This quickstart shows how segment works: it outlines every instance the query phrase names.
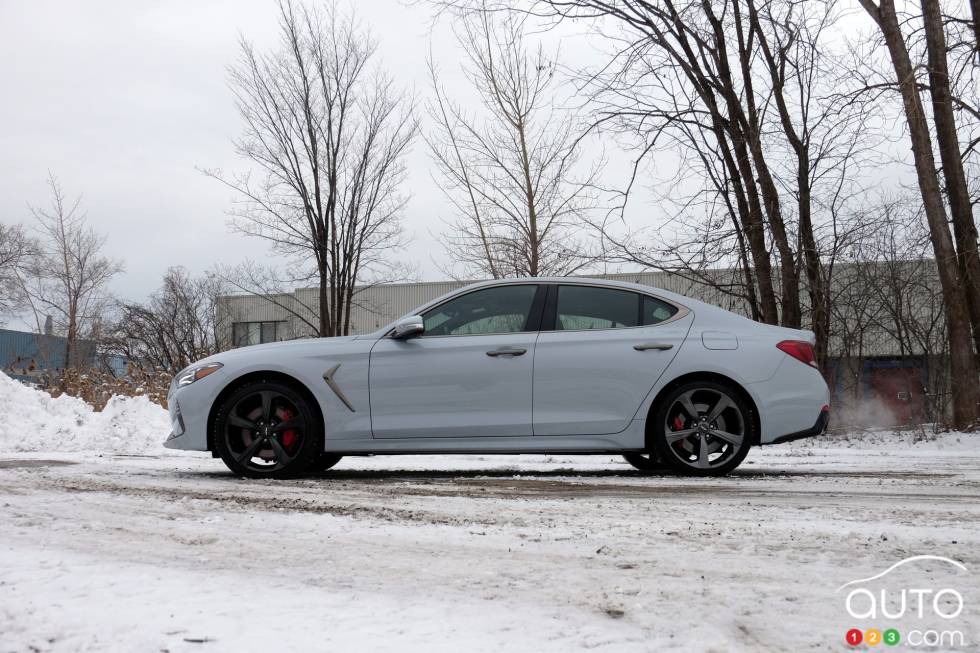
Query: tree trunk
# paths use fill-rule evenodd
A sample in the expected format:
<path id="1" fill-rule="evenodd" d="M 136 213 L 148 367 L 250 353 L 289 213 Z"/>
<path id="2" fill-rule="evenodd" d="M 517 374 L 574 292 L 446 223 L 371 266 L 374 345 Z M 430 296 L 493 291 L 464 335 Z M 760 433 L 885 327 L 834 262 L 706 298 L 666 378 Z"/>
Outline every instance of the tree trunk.
<path id="1" fill-rule="evenodd" d="M 931 139 L 923 105 L 919 96 L 914 72 L 895 9 L 893 0 L 881 0 L 878 6 L 871 0 L 858 0 L 877 24 L 888 48 L 902 96 L 918 182 L 928 223 L 942 290 L 950 353 L 950 376 L 952 391 L 952 427 L 960 429 L 971 428 L 976 422 L 978 411 L 978 376 L 966 296 L 949 228 L 933 155 Z"/>
<path id="2" fill-rule="evenodd" d="M 970 0 L 971 13 L 972 17 L 972 26 L 975 40 L 974 47 L 976 53 L 980 57 L 980 0 Z"/>
<path id="3" fill-rule="evenodd" d="M 73 297 L 69 297 L 68 306 L 68 322 L 65 343 L 65 357 L 60 386 L 61 391 L 65 392 L 67 389 L 69 373 L 72 368 L 72 357 L 77 357 L 76 344 L 78 330 L 77 317 L 77 305 Z"/>
<path id="4" fill-rule="evenodd" d="M 711 10 L 710 2 L 703 0 L 704 10 L 712 25 L 718 53 L 717 57 L 718 73 L 723 83 L 722 91 L 726 99 L 733 129 L 738 129 L 737 124 L 743 124 L 741 132 L 752 158 L 765 211 L 774 243 L 780 255 L 781 305 L 782 312 L 780 324 L 799 329 L 801 318 L 799 295 L 799 277 L 796 269 L 795 256 L 790 245 L 781 212 L 778 190 L 770 173 L 762 148 L 758 114 L 752 85 L 751 56 L 745 45 L 737 2 L 732 4 L 738 40 L 738 55 L 745 87 L 744 98 L 740 96 L 736 90 L 729 63 L 724 27 Z M 751 177 L 744 180 L 746 184 L 755 183 L 755 179 Z"/>
<path id="5" fill-rule="evenodd" d="M 731 115 L 731 95 L 720 88 L 721 78 L 704 73 L 698 64 L 701 60 L 686 37 L 686 28 L 679 14 L 671 6 L 669 20 L 674 26 L 684 56 L 664 44 L 663 35 L 655 28 L 650 35 L 672 53 L 672 58 L 679 63 L 708 109 L 712 122 L 712 129 L 722 153 L 735 194 L 759 289 L 759 298 L 763 321 L 770 324 L 779 324 L 779 317 L 773 282 L 770 255 L 766 244 L 764 216 L 745 138 L 738 121 L 724 115 L 719 107 L 716 93 L 722 96 Z M 718 65 L 727 67 L 727 53 L 717 57 Z M 710 16 L 710 5 L 704 5 L 706 13 Z M 730 73 L 725 83 L 730 86 Z M 720 45 L 725 44 L 723 36 Z"/>
<path id="6" fill-rule="evenodd" d="M 65 357 L 61 379 L 61 390 L 66 391 L 68 373 L 71 368 L 70 360 L 74 353 L 73 347 L 74 339 L 74 334 L 72 329 L 70 328 L 67 335 L 65 345 Z"/>
<path id="7" fill-rule="evenodd" d="M 714 131 L 723 156 L 735 199 L 740 224 L 736 223 L 740 243 L 745 242 L 751 257 L 751 269 L 746 259 L 746 277 L 754 313 L 753 318 L 769 324 L 778 324 L 779 317 L 772 277 L 771 263 L 765 241 L 764 227 L 762 223 L 761 210 L 747 195 L 741 180 L 741 174 L 728 140 L 717 117 L 713 117 Z M 758 288 L 758 304 L 756 308 L 755 289 L 752 284 L 753 271 Z"/>
<path id="8" fill-rule="evenodd" d="M 758 284 L 763 321 L 770 324 L 779 324 L 779 316 L 772 276 L 771 262 L 765 240 L 765 232 L 762 215 L 762 209 L 754 183 L 749 157 L 744 141 L 737 132 L 732 137 L 733 154 L 728 150 L 726 138 L 716 129 L 720 143 L 724 143 L 723 151 L 736 193 L 739 208 L 742 213 L 742 224 L 751 254 Z"/>
<path id="9" fill-rule="evenodd" d="M 823 266 L 817 246 L 812 223 L 812 210 L 811 163 L 808 139 L 801 138 L 795 126 L 785 98 L 783 78 L 780 72 L 786 61 L 781 51 L 778 60 L 766 40 L 754 1 L 749 0 L 748 4 L 750 24 L 757 38 L 768 69 L 772 87 L 772 93 L 777 106 L 784 135 L 794 151 L 797 161 L 797 177 L 799 228 L 799 236 L 803 257 L 804 270 L 808 285 L 808 292 L 811 302 L 811 321 L 816 340 L 815 355 L 819 367 L 824 376 L 828 377 L 828 344 L 830 332 L 830 314 L 828 297 L 823 271 Z M 750 74 L 750 62 L 747 57 L 742 57 L 744 74 Z M 802 127 L 805 135 L 808 126 L 804 123 Z"/>
<path id="10" fill-rule="evenodd" d="M 970 196 L 961 156 L 955 119 L 953 111 L 946 54 L 947 48 L 940 7 L 938 0 L 923 0 L 922 8 L 928 56 L 930 88 L 936 134 L 953 224 L 959 267 L 964 282 L 976 350 L 980 353 L 980 258 L 978 254 L 977 231 L 973 218 Z"/>
<path id="11" fill-rule="evenodd" d="M 330 334 L 329 326 L 330 322 L 329 283 L 326 266 L 322 262 L 319 266 L 319 279 L 318 295 L 319 315 L 319 328 L 318 337 L 328 337 Z"/>
<path id="12" fill-rule="evenodd" d="M 822 264 L 813 231 L 811 212 L 811 192 L 809 175 L 810 169 L 808 153 L 804 150 L 798 153 L 798 174 L 799 198 L 798 202 L 800 238 L 802 246 L 804 268 L 808 286 L 808 292 L 811 302 L 811 326 L 816 339 L 815 355 L 819 368 L 826 379 L 829 373 L 828 364 L 828 345 L 830 330 L 829 310 L 827 304 Z"/>
<path id="13" fill-rule="evenodd" d="M 528 217 L 528 271 L 527 276 L 535 277 L 539 275 L 540 247 L 540 240 L 537 222 L 537 209 L 534 192 L 534 183 L 531 177 L 531 165 L 523 120 L 514 125 L 517 132 L 520 150 L 523 180 Z"/>

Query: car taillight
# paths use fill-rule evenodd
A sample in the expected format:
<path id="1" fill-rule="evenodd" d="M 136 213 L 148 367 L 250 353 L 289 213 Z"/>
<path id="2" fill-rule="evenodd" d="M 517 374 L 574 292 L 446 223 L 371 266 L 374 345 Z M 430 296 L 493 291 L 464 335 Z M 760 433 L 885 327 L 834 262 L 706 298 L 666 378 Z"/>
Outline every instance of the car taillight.
<path id="1" fill-rule="evenodd" d="M 817 368 L 813 347 L 808 341 L 786 340 L 778 343 L 776 347 L 803 363 L 813 367 Z"/>

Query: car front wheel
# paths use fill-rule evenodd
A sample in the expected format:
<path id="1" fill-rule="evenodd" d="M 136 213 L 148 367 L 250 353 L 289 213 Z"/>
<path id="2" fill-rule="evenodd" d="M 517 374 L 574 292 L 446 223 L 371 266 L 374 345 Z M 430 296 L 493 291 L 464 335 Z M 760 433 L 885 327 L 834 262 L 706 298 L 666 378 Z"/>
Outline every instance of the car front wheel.
<path id="1" fill-rule="evenodd" d="M 291 386 L 275 381 L 257 381 L 242 386 L 230 394 L 220 407 L 214 424 L 215 432 L 214 442 L 217 452 L 231 471 L 241 476 L 252 478 L 288 478 L 303 474 L 318 460 L 322 450 L 322 430 L 319 419 L 307 400 Z"/>
<path id="2" fill-rule="evenodd" d="M 686 474 L 704 476 L 723 475 L 732 471 L 744 460 L 756 435 L 753 417 L 749 403 L 733 388 L 723 384 L 706 381 L 686 383 L 667 394 L 656 412 L 652 426 L 652 444 L 660 460 L 673 470 Z"/>

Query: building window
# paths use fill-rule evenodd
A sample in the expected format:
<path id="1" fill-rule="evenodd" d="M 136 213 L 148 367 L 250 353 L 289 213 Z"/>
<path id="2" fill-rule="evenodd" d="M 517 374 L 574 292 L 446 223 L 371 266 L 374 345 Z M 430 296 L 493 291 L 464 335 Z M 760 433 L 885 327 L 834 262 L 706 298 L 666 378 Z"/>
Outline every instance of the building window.
<path id="1" fill-rule="evenodd" d="M 278 341 L 282 339 L 285 322 L 280 322 L 271 321 L 267 322 L 239 322 L 233 323 L 233 346 L 238 347 L 258 344 Z"/>

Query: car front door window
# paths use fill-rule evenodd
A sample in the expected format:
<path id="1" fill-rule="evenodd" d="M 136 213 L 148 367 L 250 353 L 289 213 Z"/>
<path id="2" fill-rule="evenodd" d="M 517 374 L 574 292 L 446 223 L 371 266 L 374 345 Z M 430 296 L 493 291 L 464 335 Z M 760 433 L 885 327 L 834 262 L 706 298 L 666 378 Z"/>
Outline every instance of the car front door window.
<path id="1" fill-rule="evenodd" d="M 446 302 L 424 313 L 422 317 L 425 325 L 424 336 L 476 335 L 512 333 L 530 330 L 529 326 L 537 285 L 507 285 L 472 292 Z"/>

